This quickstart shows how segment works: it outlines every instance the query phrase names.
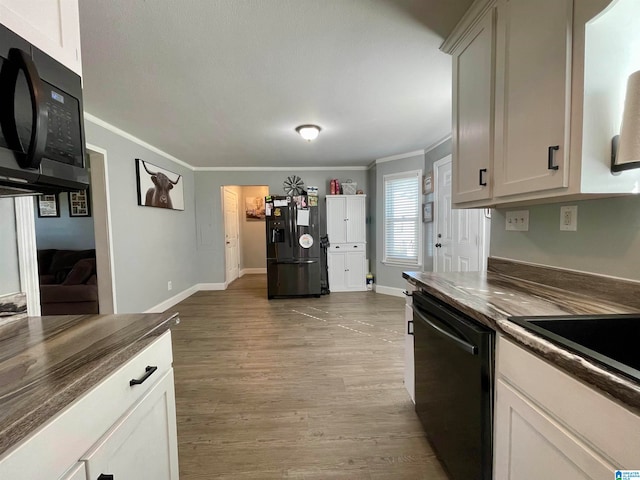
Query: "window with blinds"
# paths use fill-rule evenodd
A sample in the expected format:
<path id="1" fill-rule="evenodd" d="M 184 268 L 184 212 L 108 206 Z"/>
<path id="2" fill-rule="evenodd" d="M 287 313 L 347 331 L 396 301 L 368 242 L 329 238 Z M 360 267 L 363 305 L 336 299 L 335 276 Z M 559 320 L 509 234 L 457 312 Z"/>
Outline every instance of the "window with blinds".
<path id="1" fill-rule="evenodd" d="M 421 171 L 414 171 L 384 176 L 384 262 L 406 265 L 421 265 L 421 242 L 420 189 Z"/>

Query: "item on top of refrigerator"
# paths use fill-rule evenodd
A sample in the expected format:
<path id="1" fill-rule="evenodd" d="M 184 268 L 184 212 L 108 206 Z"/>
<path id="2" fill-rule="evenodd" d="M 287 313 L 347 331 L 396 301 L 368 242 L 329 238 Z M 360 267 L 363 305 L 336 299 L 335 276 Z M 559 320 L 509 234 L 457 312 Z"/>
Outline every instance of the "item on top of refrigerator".
<path id="1" fill-rule="evenodd" d="M 290 175 L 292 176 L 287 177 L 283 183 L 283 187 L 284 191 L 287 195 L 299 195 L 303 194 L 304 190 L 304 182 L 299 176 L 295 175 Z"/>

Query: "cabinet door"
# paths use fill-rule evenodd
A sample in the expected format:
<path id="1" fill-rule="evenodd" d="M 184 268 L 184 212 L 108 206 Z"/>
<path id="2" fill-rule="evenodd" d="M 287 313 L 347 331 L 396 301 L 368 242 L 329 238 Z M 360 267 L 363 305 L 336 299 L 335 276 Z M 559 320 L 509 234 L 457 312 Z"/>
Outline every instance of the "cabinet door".
<path id="1" fill-rule="evenodd" d="M 327 214 L 327 233 L 330 244 L 346 243 L 347 239 L 346 228 L 346 196 L 326 196 Z"/>
<path id="2" fill-rule="evenodd" d="M 337 253 L 329 252 L 327 255 L 327 260 L 329 283 L 329 287 L 330 291 L 335 292 L 346 291 L 346 253 Z"/>
<path id="3" fill-rule="evenodd" d="M 360 251 L 361 252 L 348 252 L 346 255 L 346 289 L 353 291 L 365 291 L 366 289 L 365 253 Z"/>
<path id="4" fill-rule="evenodd" d="M 121 418 L 81 460 L 86 462 L 88 480 L 97 480 L 101 474 L 113 474 L 115 479 L 135 479 L 178 480 L 177 445 L 177 438 L 175 414 L 175 399 L 173 385 L 173 371 L 169 370 L 144 397 Z"/>
<path id="5" fill-rule="evenodd" d="M 548 479 L 581 480 L 613 478 L 614 467 L 538 406 L 520 394 L 501 379 L 496 382 L 495 439 L 494 464 L 494 478 L 504 480 L 533 480 Z"/>
<path id="6" fill-rule="evenodd" d="M 559 188 L 568 186 L 568 157 L 569 141 L 572 8 L 573 0 L 499 0 L 498 7 L 496 50 L 496 131 L 494 169 L 494 196 L 502 196 Z"/>
<path id="7" fill-rule="evenodd" d="M 346 196 L 346 208 L 345 215 L 347 228 L 346 233 L 346 243 L 366 243 L 366 197 L 362 196 Z"/>
<path id="8" fill-rule="evenodd" d="M 71 469 L 62 476 L 59 480 L 87 480 L 85 465 L 84 463 L 78 463 Z"/>
<path id="9" fill-rule="evenodd" d="M 81 76 L 79 12 L 78 0 L 46 0 L 36 1 L 14 0 L 0 0 L 0 22 L 28 41 Z"/>
<path id="10" fill-rule="evenodd" d="M 495 8 L 491 8 L 470 32 L 453 54 L 453 127 L 452 131 L 453 147 L 453 202 L 457 203 L 491 198 L 491 185 L 493 149 L 494 96 Z"/>

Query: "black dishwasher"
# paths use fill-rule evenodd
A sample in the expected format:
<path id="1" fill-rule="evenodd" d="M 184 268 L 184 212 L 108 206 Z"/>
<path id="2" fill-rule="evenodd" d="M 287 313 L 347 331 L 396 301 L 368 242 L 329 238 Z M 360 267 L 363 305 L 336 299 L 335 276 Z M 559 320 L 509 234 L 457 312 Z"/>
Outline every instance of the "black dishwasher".
<path id="1" fill-rule="evenodd" d="M 492 471 L 492 435 L 494 354 L 495 332 L 431 296 L 421 292 L 413 292 L 413 312 L 415 377 L 415 408 L 428 437 L 438 457 L 452 479 L 457 480 L 467 479 L 490 480 Z"/>

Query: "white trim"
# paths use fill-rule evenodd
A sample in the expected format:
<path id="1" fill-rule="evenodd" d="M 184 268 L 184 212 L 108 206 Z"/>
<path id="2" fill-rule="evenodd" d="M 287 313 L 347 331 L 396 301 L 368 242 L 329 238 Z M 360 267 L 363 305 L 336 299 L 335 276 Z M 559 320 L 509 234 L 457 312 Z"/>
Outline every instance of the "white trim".
<path id="1" fill-rule="evenodd" d="M 87 142 L 86 148 L 90 151 L 98 155 L 102 156 L 103 175 L 105 192 L 105 198 L 98 199 L 95 195 L 97 191 L 94 184 L 91 191 L 93 196 L 94 208 L 94 233 L 96 246 L 102 247 L 106 247 L 106 254 L 108 261 L 108 270 L 107 275 L 110 276 L 110 291 L 112 312 L 105 311 L 103 303 L 99 301 L 99 306 L 102 313 L 117 313 L 116 278 L 115 269 L 112 223 L 109 179 L 107 155 L 107 150 Z M 107 238 L 99 238 L 95 233 L 95 214 L 96 208 L 102 207 L 98 204 L 104 199 L 104 208 L 106 212 L 106 222 L 105 229 Z M 101 298 L 100 293 L 104 296 L 104 291 L 100 287 L 101 276 L 98 277 L 99 299 Z M 95 162 L 90 168 L 95 171 L 96 166 Z M 99 256 L 96 249 L 97 258 Z"/>
<path id="2" fill-rule="evenodd" d="M 29 316 L 40 316 L 41 312 L 36 239 L 34 209 L 34 201 L 32 196 L 16 197 L 14 200 L 15 218 L 20 282 L 20 288 L 26 294 L 27 302 L 27 312 Z"/>
<path id="3" fill-rule="evenodd" d="M 444 137 L 431 145 L 425 148 L 425 155 L 432 150 L 441 145 L 452 138 L 452 134 L 450 133 Z"/>
<path id="4" fill-rule="evenodd" d="M 393 296 L 398 297 L 404 297 L 404 290 L 406 289 L 400 288 L 383 286 L 379 285 L 375 285 L 375 290 L 376 294 L 381 294 Z"/>
<path id="5" fill-rule="evenodd" d="M 200 283 L 196 285 L 199 292 L 200 291 L 217 291 L 226 290 L 227 285 L 224 283 Z"/>
<path id="6" fill-rule="evenodd" d="M 266 266 L 265 268 L 247 268 L 240 270 L 240 272 L 239 277 L 243 277 L 244 275 L 253 274 L 266 274 L 267 272 Z"/>
<path id="7" fill-rule="evenodd" d="M 172 307 L 180 302 L 184 300 L 198 291 L 198 285 L 194 285 L 160 303 L 155 306 L 150 308 L 142 313 L 161 313 Z"/>
<path id="8" fill-rule="evenodd" d="M 494 7 L 497 1 L 493 0 L 476 0 L 465 13 L 453 30 L 440 46 L 440 50 L 445 53 L 450 54 L 456 49 L 462 40 L 473 26 L 477 24 L 483 17 L 487 10 Z"/>
<path id="9" fill-rule="evenodd" d="M 84 118 L 94 124 L 104 128 L 112 132 L 157 154 L 192 171 L 195 170 L 193 166 L 177 158 L 142 140 L 97 117 L 85 111 L 84 114 Z"/>
<path id="10" fill-rule="evenodd" d="M 328 167 L 324 166 L 312 167 L 301 167 L 297 166 L 279 167 L 268 167 L 246 166 L 244 167 L 191 167 L 195 171 L 289 171 L 287 172 L 296 171 L 339 171 L 368 170 L 369 166 L 348 166 Z"/>
<path id="11" fill-rule="evenodd" d="M 375 164 L 382 163 L 403 159 L 417 156 L 425 154 L 425 148 L 420 150 L 409 152 L 380 158 L 375 160 Z"/>

